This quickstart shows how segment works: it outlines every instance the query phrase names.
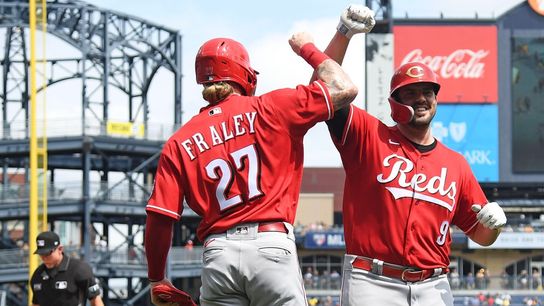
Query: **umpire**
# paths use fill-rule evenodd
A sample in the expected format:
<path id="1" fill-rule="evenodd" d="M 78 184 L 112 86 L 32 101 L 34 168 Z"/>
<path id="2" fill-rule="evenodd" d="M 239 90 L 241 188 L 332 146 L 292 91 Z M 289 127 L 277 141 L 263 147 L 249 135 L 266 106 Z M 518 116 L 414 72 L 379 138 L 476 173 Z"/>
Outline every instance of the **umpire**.
<path id="1" fill-rule="evenodd" d="M 31 286 L 33 293 L 32 306 L 78 306 L 86 304 L 85 299 L 89 299 L 91 306 L 104 306 L 103 302 L 100 295 L 100 288 L 89 264 L 81 260 L 67 256 L 63 251 L 63 247 L 57 234 L 51 231 L 41 232 L 37 237 L 37 250 L 33 253 L 39 255 L 43 263 L 34 271 L 31 280 Z"/>

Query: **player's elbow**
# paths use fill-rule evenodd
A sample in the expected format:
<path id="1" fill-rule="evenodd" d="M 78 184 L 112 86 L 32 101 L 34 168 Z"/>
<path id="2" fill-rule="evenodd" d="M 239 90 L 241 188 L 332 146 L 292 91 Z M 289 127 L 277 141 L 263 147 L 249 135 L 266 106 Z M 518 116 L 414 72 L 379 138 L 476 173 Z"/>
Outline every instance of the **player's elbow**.
<path id="1" fill-rule="evenodd" d="M 334 105 L 335 110 L 341 109 L 347 107 L 356 97 L 358 93 L 358 88 L 353 83 L 349 82 L 349 84 L 344 84 L 347 86 L 343 86 L 342 89 L 338 90 L 334 92 L 331 92 L 331 98 Z"/>
<path id="2" fill-rule="evenodd" d="M 350 103 L 355 99 L 358 94 L 358 88 L 355 84 L 351 83 L 349 84 L 351 85 L 346 88 L 346 99 L 350 101 L 347 103 Z"/>

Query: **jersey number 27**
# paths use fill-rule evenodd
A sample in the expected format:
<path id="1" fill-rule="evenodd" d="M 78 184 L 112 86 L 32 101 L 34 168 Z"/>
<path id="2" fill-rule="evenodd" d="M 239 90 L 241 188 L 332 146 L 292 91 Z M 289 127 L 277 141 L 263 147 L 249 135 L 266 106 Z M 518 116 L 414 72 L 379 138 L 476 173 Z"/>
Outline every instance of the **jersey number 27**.
<path id="1" fill-rule="evenodd" d="M 208 177 L 213 180 L 219 180 L 215 194 L 221 210 L 222 211 L 236 205 L 240 204 L 243 200 L 241 194 L 230 194 L 230 188 L 236 175 L 247 175 L 246 182 L 247 180 L 247 199 L 250 200 L 263 194 L 260 188 L 259 179 L 260 175 L 260 163 L 254 145 L 250 145 L 235 151 L 230 154 L 234 163 L 234 168 L 230 161 L 223 159 L 215 159 L 209 162 L 205 167 Z"/>

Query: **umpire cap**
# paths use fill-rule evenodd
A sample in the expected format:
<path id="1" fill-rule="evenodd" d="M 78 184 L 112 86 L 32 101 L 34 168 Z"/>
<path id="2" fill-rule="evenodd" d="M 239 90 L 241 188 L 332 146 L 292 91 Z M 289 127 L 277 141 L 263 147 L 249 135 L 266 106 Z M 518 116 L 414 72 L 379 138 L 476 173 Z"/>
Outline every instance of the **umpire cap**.
<path id="1" fill-rule="evenodd" d="M 55 233 L 51 231 L 45 231 L 47 232 L 43 232 L 38 235 L 36 240 L 37 244 L 37 248 L 34 254 L 44 255 L 48 255 L 49 254 L 56 248 L 60 245 L 60 240 L 59 236 Z"/>

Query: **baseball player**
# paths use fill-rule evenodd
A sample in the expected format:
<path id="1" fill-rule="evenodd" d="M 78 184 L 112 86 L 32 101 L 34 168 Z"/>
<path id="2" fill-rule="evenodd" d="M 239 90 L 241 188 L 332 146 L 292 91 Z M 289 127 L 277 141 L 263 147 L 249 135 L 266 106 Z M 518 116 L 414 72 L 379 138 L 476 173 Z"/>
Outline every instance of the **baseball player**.
<path id="1" fill-rule="evenodd" d="M 333 119 L 326 121 L 334 143 L 340 153 L 346 175 L 343 206 L 343 216 L 346 250 L 341 301 L 342 305 L 453 305 L 453 297 L 446 275 L 448 271 L 451 239 L 450 228 L 455 225 L 465 232 L 470 239 L 484 246 L 490 245 L 495 241 L 506 222 L 505 214 L 496 202 L 489 203 L 465 159 L 459 154 L 446 147 L 431 135 L 431 122 L 437 111 L 437 95 L 440 89 L 440 83 L 435 73 L 423 63 L 411 62 L 398 67 L 391 80 L 389 101 L 395 126 L 389 127 L 363 110 L 354 106 L 337 110 Z M 325 51 L 333 59 L 341 63 L 351 36 L 356 33 L 365 32 L 365 21 L 370 9 L 359 5 L 352 5 L 341 16 L 341 26 Z"/>
<path id="2" fill-rule="evenodd" d="M 241 305 L 264 306 L 307 305 L 295 244 L 293 225 L 299 194 L 303 165 L 303 135 L 318 122 L 331 119 L 338 109 L 347 107 L 358 93 L 358 89 L 337 63 L 331 60 L 314 46 L 312 37 L 307 33 L 297 33 L 288 40 L 292 49 L 315 69 L 317 80 L 306 86 L 300 85 L 293 89 L 280 89 L 254 97 L 258 74 L 250 65 L 248 53 L 240 43 L 228 38 L 215 38 L 204 43 L 197 53 L 195 65 L 197 83 L 204 86 L 202 95 L 209 103 L 166 142 L 160 158 L 153 191 L 146 208 L 147 214 L 145 242 L 148 264 L 148 276 L 152 287 L 164 284 L 171 286 L 164 274 L 167 255 L 170 248 L 173 224 L 181 218 L 184 200 L 202 219 L 197 230 L 197 236 L 204 244 L 200 305 Z M 154 305 L 169 305 L 156 294 L 151 294 Z"/>

